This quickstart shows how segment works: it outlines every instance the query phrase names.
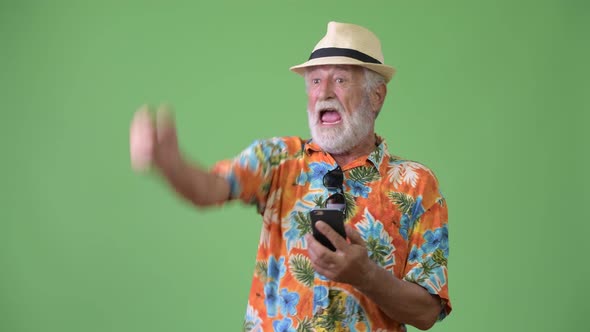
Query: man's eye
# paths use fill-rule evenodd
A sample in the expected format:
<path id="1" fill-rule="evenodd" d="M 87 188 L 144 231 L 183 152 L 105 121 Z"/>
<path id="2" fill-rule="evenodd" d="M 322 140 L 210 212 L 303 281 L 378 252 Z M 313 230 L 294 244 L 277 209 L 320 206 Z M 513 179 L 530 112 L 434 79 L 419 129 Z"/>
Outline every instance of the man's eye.
<path id="1" fill-rule="evenodd" d="M 337 77 L 336 82 L 340 84 L 344 83 L 344 79 L 340 78 L 338 78 Z"/>
<path id="2" fill-rule="evenodd" d="M 319 84 L 320 82 L 320 80 L 318 79 L 312 79 L 312 83 L 315 84 Z"/>

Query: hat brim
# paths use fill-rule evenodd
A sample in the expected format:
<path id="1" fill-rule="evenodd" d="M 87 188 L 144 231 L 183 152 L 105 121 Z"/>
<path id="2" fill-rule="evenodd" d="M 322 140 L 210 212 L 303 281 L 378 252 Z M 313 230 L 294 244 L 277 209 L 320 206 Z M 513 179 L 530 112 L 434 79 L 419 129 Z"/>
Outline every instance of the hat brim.
<path id="1" fill-rule="evenodd" d="M 386 82 L 390 81 L 394 75 L 396 70 L 392 67 L 387 65 L 379 64 L 368 63 L 357 60 L 352 58 L 346 57 L 335 56 L 331 57 L 316 58 L 308 61 L 302 64 L 291 67 L 290 70 L 300 75 L 304 76 L 306 69 L 310 67 L 324 65 L 354 65 L 364 67 L 374 71 L 380 74 L 385 78 Z"/>

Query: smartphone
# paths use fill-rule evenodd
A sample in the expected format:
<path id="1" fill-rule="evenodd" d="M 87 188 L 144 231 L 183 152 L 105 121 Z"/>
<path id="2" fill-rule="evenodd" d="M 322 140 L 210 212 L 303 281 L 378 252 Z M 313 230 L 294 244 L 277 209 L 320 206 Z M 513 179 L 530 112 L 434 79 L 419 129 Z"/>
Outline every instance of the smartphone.
<path id="1" fill-rule="evenodd" d="M 310 211 L 310 216 L 312 227 L 312 233 L 315 239 L 323 245 L 332 251 L 336 251 L 336 249 L 333 245 L 322 233 L 317 230 L 316 225 L 317 221 L 321 220 L 329 225 L 339 234 L 346 239 L 346 234 L 344 226 L 344 213 L 341 209 L 323 208 L 318 208 Z"/>

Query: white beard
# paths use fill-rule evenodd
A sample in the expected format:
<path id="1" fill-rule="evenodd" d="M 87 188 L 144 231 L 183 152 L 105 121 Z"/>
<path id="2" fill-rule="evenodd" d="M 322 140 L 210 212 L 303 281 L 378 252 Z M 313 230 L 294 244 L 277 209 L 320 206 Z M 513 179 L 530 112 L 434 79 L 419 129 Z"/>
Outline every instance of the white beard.
<path id="1" fill-rule="evenodd" d="M 341 154 L 350 151 L 363 141 L 371 132 L 375 118 L 370 109 L 368 98 L 364 98 L 360 106 L 350 114 L 346 112 L 338 100 L 322 101 L 318 101 L 313 112 L 308 109 L 308 121 L 313 141 L 321 147 L 325 151 L 332 154 Z M 320 109 L 331 108 L 337 110 L 341 118 L 341 123 L 329 126 L 321 126 L 321 120 L 319 115 Z"/>

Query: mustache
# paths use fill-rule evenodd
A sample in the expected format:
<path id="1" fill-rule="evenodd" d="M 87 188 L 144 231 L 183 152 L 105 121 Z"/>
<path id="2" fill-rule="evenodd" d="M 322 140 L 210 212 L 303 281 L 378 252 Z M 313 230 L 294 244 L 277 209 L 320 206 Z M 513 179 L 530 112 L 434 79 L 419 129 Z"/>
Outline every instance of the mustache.
<path id="1" fill-rule="evenodd" d="M 332 99 L 334 100 L 327 100 L 317 101 L 315 105 L 315 112 L 320 112 L 321 110 L 328 109 L 333 109 L 339 112 L 339 113 L 343 113 L 343 107 L 341 103 L 337 100 Z"/>

